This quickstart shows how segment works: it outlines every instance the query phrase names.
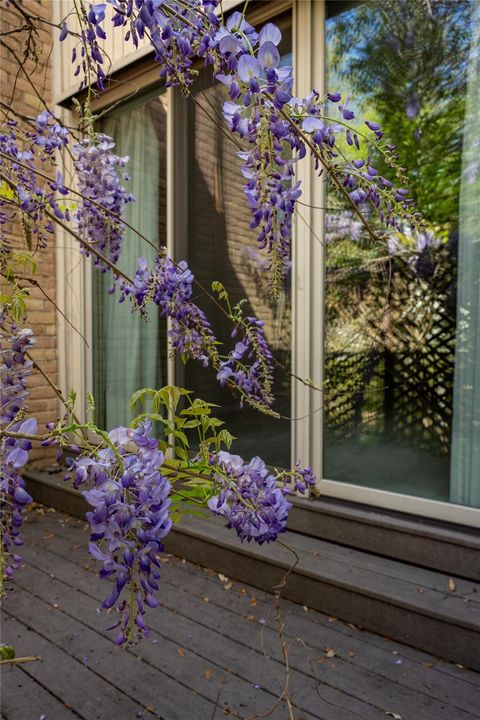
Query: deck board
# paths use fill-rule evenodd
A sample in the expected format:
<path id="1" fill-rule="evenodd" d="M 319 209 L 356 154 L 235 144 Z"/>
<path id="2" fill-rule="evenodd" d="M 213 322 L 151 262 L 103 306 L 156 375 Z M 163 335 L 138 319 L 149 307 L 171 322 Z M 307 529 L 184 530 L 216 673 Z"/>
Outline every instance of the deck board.
<path id="1" fill-rule="evenodd" d="M 86 524 L 62 514 L 34 512 L 25 526 L 24 568 L 17 575 L 18 586 L 6 602 L 2 641 L 15 643 L 18 654 L 40 654 L 44 661 L 8 669 L 4 674 L 2 715 L 8 720 L 37 720 L 43 713 L 47 719 L 124 720 L 135 717 L 202 720 L 231 716 L 246 718 L 269 709 L 280 692 L 284 676 L 271 594 L 239 583 L 227 584 L 214 573 L 170 556 L 166 558 L 159 597 L 162 606 L 148 614 L 153 633 L 140 645 L 127 653 L 117 648 L 105 630 L 109 620 L 97 610 L 107 591 L 107 583 L 99 579 L 86 552 Z M 405 720 L 472 720 L 480 717 L 480 676 L 408 647 L 368 633 L 286 600 L 282 604 L 291 664 L 291 691 L 296 704 L 295 717 L 304 720 L 379 720 L 394 712 Z M 279 706 L 270 717 L 280 720 L 288 717 L 285 706 Z M 25 703 L 25 686 L 34 688 Z"/>

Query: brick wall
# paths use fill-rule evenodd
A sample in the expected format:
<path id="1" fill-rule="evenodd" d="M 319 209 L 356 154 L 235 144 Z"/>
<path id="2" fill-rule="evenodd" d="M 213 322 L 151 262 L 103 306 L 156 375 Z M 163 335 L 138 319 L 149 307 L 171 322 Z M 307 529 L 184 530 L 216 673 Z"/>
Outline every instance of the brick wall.
<path id="1" fill-rule="evenodd" d="M 51 98 L 51 80 L 52 70 L 51 57 L 52 29 L 45 25 L 35 39 L 38 58 L 36 63 L 30 60 L 25 63 L 23 72 L 9 50 L 1 45 L 0 66 L 0 101 L 13 107 L 17 113 L 29 117 L 34 117 L 44 109 L 39 94 L 49 105 Z M 27 323 L 34 331 L 37 341 L 32 355 L 53 381 L 57 381 L 56 312 L 54 306 L 38 288 L 32 288 L 30 296 Z M 55 393 L 38 371 L 34 370 L 29 382 L 31 394 L 28 403 L 29 410 L 36 416 L 40 426 L 57 418 L 58 405 Z M 37 252 L 35 258 L 38 265 L 36 278 L 51 300 L 55 302 L 55 250 L 53 239 L 46 248 Z M 24 0 L 23 5 L 30 14 L 50 19 L 52 10 L 52 0 Z M 0 19 L 3 32 L 16 28 L 24 24 L 14 9 L 5 8 L 2 2 Z M 3 39 L 19 58 L 23 57 L 27 32 L 4 35 Z M 52 452 L 36 448 L 31 455 L 33 461 L 38 464 L 51 462 Z M 13 237 L 20 245 L 22 241 L 19 227 L 13 227 Z M 3 122 L 5 106 L 1 106 Z"/>

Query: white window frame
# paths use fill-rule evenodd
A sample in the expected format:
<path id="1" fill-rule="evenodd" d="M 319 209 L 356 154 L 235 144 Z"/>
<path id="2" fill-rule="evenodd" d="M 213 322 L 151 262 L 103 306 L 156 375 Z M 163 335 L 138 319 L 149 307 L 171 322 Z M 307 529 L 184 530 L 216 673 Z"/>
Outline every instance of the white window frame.
<path id="1" fill-rule="evenodd" d="M 324 345 L 324 212 L 318 208 L 323 207 L 325 198 L 324 183 L 317 178 L 310 157 L 298 162 L 297 175 L 302 183 L 303 194 L 294 226 L 292 261 L 292 371 L 295 376 L 309 379 L 313 386 L 321 388 L 323 380 Z M 93 386 L 92 361 L 91 265 L 80 253 L 77 242 L 61 230 L 56 239 L 57 301 L 59 308 L 69 319 L 76 330 L 58 314 L 58 341 L 59 385 L 64 393 L 73 388 L 79 400 L 78 415 L 85 418 L 86 404 L 84 399 Z M 324 0 L 276 0 L 263 6 L 261 22 L 291 8 L 296 95 L 305 96 L 313 88 L 323 92 L 325 79 L 325 25 L 326 5 Z M 322 495 L 370 505 L 377 507 L 476 527 L 480 527 L 480 509 L 473 508 L 321 478 L 318 489 Z M 323 458 L 323 392 L 299 381 L 292 380 L 291 458 L 313 466 L 318 477 L 322 478 Z M 179 258 L 185 253 L 175 238 L 185 237 L 186 210 L 183 195 L 179 191 L 186 168 L 179 170 L 176 149 L 184 141 L 185 115 L 181 108 L 182 100 L 170 87 L 167 91 L 167 247 L 171 256 Z M 169 384 L 181 383 L 181 371 L 174 358 L 169 358 L 166 376 Z M 54 87 L 56 102 L 63 101 L 67 96 L 65 88 L 59 87 L 58 72 Z M 67 61 L 58 42 L 55 55 L 57 68 Z M 224 10 L 240 5 L 241 0 L 224 0 Z M 140 49 L 139 57 L 145 55 L 145 49 Z M 62 111 L 68 121 L 68 112 Z M 119 57 L 118 68 L 123 65 Z M 131 62 L 138 59 L 131 55 Z"/>

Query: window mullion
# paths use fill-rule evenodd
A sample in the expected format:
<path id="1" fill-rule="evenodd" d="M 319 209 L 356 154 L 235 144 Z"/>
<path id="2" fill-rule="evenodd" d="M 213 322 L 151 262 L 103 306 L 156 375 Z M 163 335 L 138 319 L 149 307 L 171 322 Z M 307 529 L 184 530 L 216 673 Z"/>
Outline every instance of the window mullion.
<path id="1" fill-rule="evenodd" d="M 323 242 L 324 210 L 324 185 L 315 172 L 311 159 L 308 155 L 297 165 L 297 176 L 302 184 L 301 202 L 297 206 L 292 257 L 293 263 L 293 326 L 292 343 L 293 371 L 296 376 L 309 379 L 319 388 L 323 380 L 324 261 Z M 294 40 L 295 94 L 301 97 L 306 96 L 314 88 L 322 92 L 325 84 L 325 54 L 324 49 L 325 3 L 311 0 L 294 4 Z M 299 459 L 313 467 L 319 478 L 322 474 L 323 450 L 323 393 L 295 380 L 292 395 L 292 415 L 294 419 L 292 431 L 292 461 Z"/>

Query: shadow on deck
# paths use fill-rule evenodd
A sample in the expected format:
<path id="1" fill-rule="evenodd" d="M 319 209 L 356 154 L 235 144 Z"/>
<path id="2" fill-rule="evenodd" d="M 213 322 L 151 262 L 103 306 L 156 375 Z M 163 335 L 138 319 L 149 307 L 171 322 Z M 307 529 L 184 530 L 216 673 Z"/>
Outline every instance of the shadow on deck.
<path id="1" fill-rule="evenodd" d="M 26 566 L 17 574 L 15 591 L 10 593 L 4 606 L 2 641 L 16 646 L 17 656 L 40 655 L 43 661 L 3 668 L 2 718 L 9 720 L 127 720 L 139 718 L 162 718 L 166 720 L 217 720 L 224 717 L 249 718 L 269 712 L 281 693 L 285 679 L 272 595 L 170 555 L 165 558 L 159 608 L 148 613 L 152 634 L 130 652 L 118 649 L 105 629 L 110 622 L 98 609 L 107 592 L 107 583 L 100 580 L 86 550 L 88 536 L 84 522 L 58 512 L 41 508 L 31 512 L 23 534 L 26 543 L 22 553 Z M 290 659 L 290 689 L 295 707 L 294 720 L 379 720 L 391 717 L 403 720 L 469 720 L 480 717 L 480 674 L 437 659 L 425 653 L 359 629 L 287 600 L 281 602 Z M 268 716 L 276 720 L 290 718 L 284 702 Z"/>

